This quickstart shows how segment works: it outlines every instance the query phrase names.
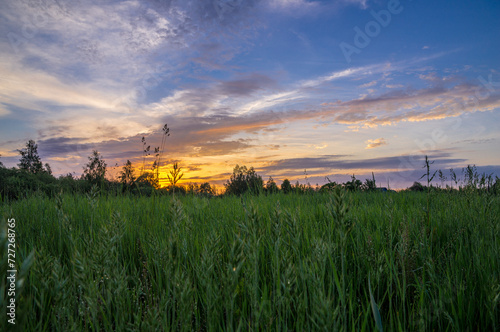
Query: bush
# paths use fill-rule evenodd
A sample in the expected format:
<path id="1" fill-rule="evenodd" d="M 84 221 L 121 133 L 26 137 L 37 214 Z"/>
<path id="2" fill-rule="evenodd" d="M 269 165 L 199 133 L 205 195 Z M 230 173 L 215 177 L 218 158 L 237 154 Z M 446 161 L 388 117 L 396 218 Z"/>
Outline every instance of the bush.
<path id="1" fill-rule="evenodd" d="M 14 200 L 27 197 L 31 193 L 38 191 L 43 193 L 49 196 L 53 196 L 59 189 L 56 179 L 51 175 L 45 172 L 35 174 L 24 170 L 3 168 L 0 168 L 0 195 L 5 199 Z"/>
<path id="2" fill-rule="evenodd" d="M 321 187 L 319 191 L 322 193 L 324 193 L 333 192 L 336 186 L 338 186 L 339 185 L 335 182 L 330 182 L 322 186 Z"/>
<path id="3" fill-rule="evenodd" d="M 417 182 L 414 182 L 413 185 L 408 188 L 409 191 L 414 191 L 421 192 L 425 190 L 425 185 L 424 187 L 421 183 Z"/>

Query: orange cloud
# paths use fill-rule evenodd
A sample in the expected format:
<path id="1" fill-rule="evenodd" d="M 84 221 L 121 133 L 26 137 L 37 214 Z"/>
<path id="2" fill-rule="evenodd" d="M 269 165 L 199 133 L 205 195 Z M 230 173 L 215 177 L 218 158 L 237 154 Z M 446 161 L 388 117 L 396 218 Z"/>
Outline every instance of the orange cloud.
<path id="1" fill-rule="evenodd" d="M 384 138 L 379 138 L 372 140 L 370 139 L 365 142 L 367 145 L 365 149 L 370 149 L 378 147 L 384 145 L 388 144 L 387 143 Z"/>

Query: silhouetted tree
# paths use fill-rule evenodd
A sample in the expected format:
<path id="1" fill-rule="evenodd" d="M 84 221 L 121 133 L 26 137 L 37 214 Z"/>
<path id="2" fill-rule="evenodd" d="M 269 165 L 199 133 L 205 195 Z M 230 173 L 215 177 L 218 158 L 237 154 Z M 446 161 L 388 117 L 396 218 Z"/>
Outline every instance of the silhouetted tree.
<path id="1" fill-rule="evenodd" d="M 292 190 L 293 192 L 302 194 L 306 193 L 307 189 L 306 185 L 303 185 L 297 180 L 294 186 L 292 186 Z"/>
<path id="2" fill-rule="evenodd" d="M 281 185 L 281 188 L 282 192 L 286 194 L 291 192 L 292 191 L 292 187 L 290 181 L 288 179 L 284 179 Z"/>
<path id="3" fill-rule="evenodd" d="M 154 172 L 149 171 L 145 171 L 136 179 L 136 183 L 144 185 L 153 187 L 154 188 L 158 188 L 159 186 L 159 184 L 155 175 Z"/>
<path id="4" fill-rule="evenodd" d="M 37 151 L 37 145 L 34 140 L 29 140 L 26 145 L 26 148 L 17 151 L 20 153 L 21 157 L 20 162 L 18 165 L 21 170 L 24 170 L 30 173 L 36 174 L 40 173 L 44 171 L 42 163 Z"/>
<path id="5" fill-rule="evenodd" d="M 425 190 L 425 188 L 422 184 L 418 182 L 414 182 L 413 185 L 408 188 L 408 190 L 413 191 L 420 191 L 420 192 Z"/>
<path id="6" fill-rule="evenodd" d="M 97 150 L 94 150 L 88 158 L 89 162 L 84 168 L 84 173 L 82 174 L 82 178 L 92 184 L 100 184 L 104 181 L 105 177 L 107 164 L 105 162 L 102 157 Z"/>
<path id="7" fill-rule="evenodd" d="M 257 194 L 261 192 L 263 188 L 263 182 L 262 177 L 258 175 L 255 171 L 253 167 L 247 168 L 246 166 L 242 166 L 236 165 L 230 178 L 226 184 L 224 184 L 226 190 L 226 194 L 240 195 L 248 191 L 252 193 Z"/>
<path id="8" fill-rule="evenodd" d="M 49 164 L 47 163 L 45 163 L 45 171 L 50 175 L 52 175 L 52 170 Z"/>
<path id="9" fill-rule="evenodd" d="M 127 186 L 128 187 L 132 186 L 136 179 L 134 174 L 134 170 L 132 164 L 128 159 L 120 174 L 119 178 L 121 183 Z"/>
<path id="10" fill-rule="evenodd" d="M 267 193 L 274 194 L 272 193 L 277 193 L 279 189 L 276 183 L 271 176 L 270 176 L 266 184 L 266 186 L 265 188 Z"/>
<path id="11" fill-rule="evenodd" d="M 213 195 L 215 192 L 213 188 L 212 188 L 208 182 L 204 182 L 206 183 L 202 183 L 199 188 L 199 193 L 205 195 Z"/>

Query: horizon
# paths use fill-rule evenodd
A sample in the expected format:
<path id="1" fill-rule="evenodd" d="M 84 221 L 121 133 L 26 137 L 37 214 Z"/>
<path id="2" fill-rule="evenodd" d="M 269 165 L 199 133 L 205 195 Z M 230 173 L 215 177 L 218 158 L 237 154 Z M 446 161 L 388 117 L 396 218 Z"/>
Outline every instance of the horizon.
<path id="1" fill-rule="evenodd" d="M 477 165 L 478 172 L 500 176 L 500 157 L 498 153 L 500 109 L 499 22 L 500 3 L 485 1 L 448 5 L 429 1 L 392 0 L 386 1 L 354 0 L 329 1 L 286 0 L 141 1 L 105 1 L 80 0 L 65 4 L 51 0 L 23 1 L 2 4 L 0 27 L 0 161 L 7 167 L 17 166 L 20 150 L 30 138 L 36 141 L 42 161 L 51 165 L 54 175 L 81 174 L 92 150 L 100 151 L 112 177 L 129 159 L 137 170 L 142 166 L 142 136 L 152 148 L 160 146 L 163 124 L 168 124 L 171 134 L 166 141 L 161 172 L 163 176 L 178 161 L 185 174 L 180 184 L 208 182 L 220 188 L 231 174 L 236 164 L 254 167 L 265 183 L 271 175 L 278 185 L 285 177 L 294 183 L 326 184 L 326 178 L 343 183 L 353 174 L 362 181 L 374 174 L 379 186 L 406 189 L 423 174 L 424 156 L 428 154 L 433 170 L 441 169 L 448 177 L 450 167 L 458 173 L 468 165 Z M 150 155 L 146 164 L 151 165 L 154 158 Z"/>

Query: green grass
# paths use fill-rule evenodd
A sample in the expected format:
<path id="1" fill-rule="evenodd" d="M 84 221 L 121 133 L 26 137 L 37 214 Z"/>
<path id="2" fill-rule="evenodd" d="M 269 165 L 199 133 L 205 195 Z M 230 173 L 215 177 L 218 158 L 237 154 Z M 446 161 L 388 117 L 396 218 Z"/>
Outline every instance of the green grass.
<path id="1" fill-rule="evenodd" d="M 25 282 L 18 292 L 16 329 L 27 331 L 112 330 L 170 331 L 269 330 L 317 330 L 374 331 L 382 325 L 384 330 L 496 331 L 500 325 L 500 198 L 476 194 L 431 193 L 427 220 L 427 193 L 365 193 L 253 196 L 216 198 L 156 196 L 150 198 L 102 196 L 64 195 L 53 200 L 40 195 L 0 205 L 3 218 L 16 218 L 16 260 L 19 267 L 33 250 L 35 254 L 32 266 L 25 265 Z M 0 331 L 6 327 L 5 301 L 7 297 L 2 292 Z M 6 275 L 6 254 L 2 251 L 1 275 Z"/>

